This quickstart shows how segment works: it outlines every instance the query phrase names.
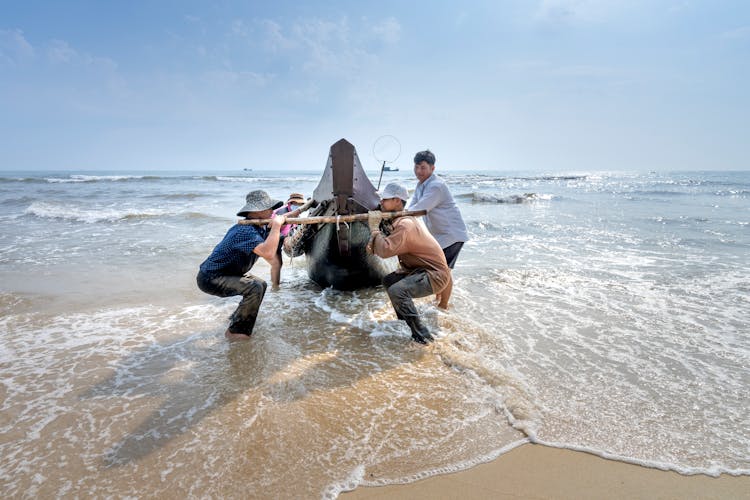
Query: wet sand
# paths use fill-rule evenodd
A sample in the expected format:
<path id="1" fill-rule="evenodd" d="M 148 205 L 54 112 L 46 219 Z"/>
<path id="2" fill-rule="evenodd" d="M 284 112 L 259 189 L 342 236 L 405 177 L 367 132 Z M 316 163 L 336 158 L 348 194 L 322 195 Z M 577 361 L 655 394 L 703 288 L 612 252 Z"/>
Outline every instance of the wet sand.
<path id="1" fill-rule="evenodd" d="M 378 487 L 362 487 L 339 496 L 342 500 L 365 499 L 508 499 L 537 498 L 574 499 L 750 499 L 750 476 L 736 476 L 723 475 L 717 478 L 703 475 L 684 476 L 674 472 L 659 470 L 602 458 L 586 453 L 529 444 L 514 449 L 491 462 L 460 472 L 435 476 L 409 484 Z"/>

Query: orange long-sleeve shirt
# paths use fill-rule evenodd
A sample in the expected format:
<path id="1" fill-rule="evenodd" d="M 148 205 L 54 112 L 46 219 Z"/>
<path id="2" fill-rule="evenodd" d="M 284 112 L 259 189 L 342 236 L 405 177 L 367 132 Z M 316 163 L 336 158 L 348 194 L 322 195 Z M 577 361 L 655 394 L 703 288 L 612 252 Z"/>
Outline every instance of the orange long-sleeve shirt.
<path id="1" fill-rule="evenodd" d="M 433 236 L 412 216 L 404 216 L 395 220 L 392 233 L 387 237 L 380 233 L 376 233 L 373 242 L 373 253 L 383 258 L 398 256 L 400 266 L 397 272 L 408 274 L 423 268 L 427 273 L 434 293 L 440 293 L 450 281 L 451 275 L 443 251 Z"/>

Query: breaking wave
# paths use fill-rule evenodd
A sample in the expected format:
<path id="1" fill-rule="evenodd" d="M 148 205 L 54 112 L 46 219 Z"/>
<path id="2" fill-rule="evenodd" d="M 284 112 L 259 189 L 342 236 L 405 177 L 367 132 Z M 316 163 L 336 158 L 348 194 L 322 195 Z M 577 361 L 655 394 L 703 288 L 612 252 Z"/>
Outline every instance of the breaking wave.
<path id="1" fill-rule="evenodd" d="M 151 219 L 156 219 L 164 217 L 179 217 L 189 219 L 211 219 L 224 220 L 214 216 L 199 212 L 192 211 L 184 212 L 177 212 L 154 208 L 139 208 L 135 207 L 129 208 L 82 208 L 74 206 L 42 202 L 34 202 L 25 210 L 23 214 L 43 218 L 89 223 L 142 220 Z"/>
<path id="2" fill-rule="evenodd" d="M 473 192 L 471 193 L 460 194 L 455 197 L 457 198 L 466 199 L 474 203 L 516 204 L 531 203 L 537 201 L 554 199 L 553 195 L 530 193 L 507 195 L 494 194 L 490 193 Z"/>

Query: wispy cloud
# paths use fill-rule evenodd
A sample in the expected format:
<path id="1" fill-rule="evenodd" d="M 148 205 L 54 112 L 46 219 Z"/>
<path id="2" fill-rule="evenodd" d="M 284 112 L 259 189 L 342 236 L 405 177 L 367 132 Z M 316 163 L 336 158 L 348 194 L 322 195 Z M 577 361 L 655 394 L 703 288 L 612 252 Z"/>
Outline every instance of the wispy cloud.
<path id="1" fill-rule="evenodd" d="M 691 3 L 687 0 L 681 0 L 672 3 L 668 8 L 667 11 L 671 13 L 675 13 L 675 14 L 683 12 L 687 10 L 691 7 Z"/>
<path id="2" fill-rule="evenodd" d="M 536 13 L 536 18 L 541 21 L 557 24 L 558 23 L 572 23 L 576 22 L 591 23 L 596 23 L 606 21 L 610 19 L 628 7 L 633 5 L 631 2 L 627 2 L 623 0 L 542 0 L 538 6 Z"/>
<path id="3" fill-rule="evenodd" d="M 288 58 L 292 66 L 302 69 L 311 74 L 318 74 L 322 77 L 336 77 L 345 80 L 350 80 L 378 60 L 379 49 L 396 45 L 400 40 L 402 29 L 397 19 L 390 17 L 374 23 L 365 18 L 354 22 L 345 16 L 336 20 L 315 18 L 299 19 L 285 26 L 271 20 L 261 20 L 263 28 L 263 46 L 267 50 Z"/>
<path id="4" fill-rule="evenodd" d="M 561 64 L 553 62 L 549 60 L 527 60 L 510 62 L 502 65 L 503 69 L 508 72 L 533 76 L 535 78 L 542 76 L 553 77 L 590 78 L 619 78 L 632 76 L 631 72 L 625 68 L 613 65 L 611 66 L 576 64 Z"/>
<path id="5" fill-rule="evenodd" d="M 43 56 L 37 60 L 37 50 L 25 37 L 23 31 L 16 29 L 14 30 L 0 30 L 0 62 L 18 64 L 24 61 L 32 61 L 41 62 L 46 61 L 54 65 L 77 64 L 85 66 L 89 66 L 111 71 L 117 69 L 117 64 L 111 58 L 95 56 L 84 52 L 78 51 L 65 40 L 53 39 L 40 45 L 39 51 Z"/>
<path id="6" fill-rule="evenodd" d="M 730 40 L 737 40 L 750 39 L 750 26 L 744 26 L 731 30 L 727 31 L 721 34 L 722 38 Z"/>
<path id="7" fill-rule="evenodd" d="M 117 69 L 117 63 L 113 60 L 107 57 L 94 56 L 84 52 L 80 52 L 71 46 L 67 41 L 55 39 L 51 41 L 47 49 L 47 56 L 50 62 L 54 64 L 76 64 L 84 66 L 95 67 L 109 71 L 113 71 Z"/>
<path id="8" fill-rule="evenodd" d="M 60 40 L 53 40 L 47 52 L 49 59 L 54 63 L 68 63 L 75 59 L 79 59 L 79 55 L 67 42 Z"/>
<path id="9" fill-rule="evenodd" d="M 283 26 L 271 20 L 262 20 L 260 23 L 262 27 L 262 33 L 263 45 L 265 49 L 275 53 L 294 49 L 297 45 L 297 43 L 289 37 L 284 34 Z"/>
<path id="10" fill-rule="evenodd" d="M 390 44 L 395 44 L 399 41 L 401 34 L 401 25 L 394 17 L 390 17 L 375 25 L 372 30 L 375 35 L 385 43 Z"/>
<path id="11" fill-rule="evenodd" d="M 211 87 L 215 89 L 228 89 L 236 87 L 256 87 L 254 88 L 264 87 L 273 81 L 274 76 L 269 74 L 262 74 L 249 71 L 240 71 L 217 70 L 206 72 L 202 79 Z"/>
<path id="12" fill-rule="evenodd" d="M 249 26 L 247 24 L 243 19 L 235 19 L 231 21 L 230 31 L 233 36 L 241 37 L 245 37 L 249 36 L 251 31 Z"/>
<path id="13" fill-rule="evenodd" d="M 325 20 L 313 19 L 298 23 L 294 26 L 293 31 L 300 42 L 307 52 L 307 59 L 303 66 L 308 70 L 315 72 L 321 72 L 330 76 L 339 75 L 346 78 L 351 72 L 356 71 L 366 55 L 359 44 L 352 40 L 352 34 L 348 19 L 344 18 L 336 22 Z"/>
<path id="14" fill-rule="evenodd" d="M 0 61 L 13 64 L 17 63 L 21 61 L 33 58 L 35 54 L 35 50 L 25 37 L 23 31 L 17 29 L 12 30 L 0 30 Z"/>

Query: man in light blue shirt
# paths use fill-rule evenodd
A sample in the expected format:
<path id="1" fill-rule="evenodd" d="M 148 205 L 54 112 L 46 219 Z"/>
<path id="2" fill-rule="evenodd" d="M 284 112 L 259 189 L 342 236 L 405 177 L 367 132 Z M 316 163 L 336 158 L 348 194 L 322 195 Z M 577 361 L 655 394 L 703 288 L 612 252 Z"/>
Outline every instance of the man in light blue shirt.
<path id="1" fill-rule="evenodd" d="M 449 267 L 453 269 L 459 253 L 464 243 L 469 239 L 466 227 L 456 203 L 445 182 L 439 177 L 434 175 L 436 156 L 429 150 L 417 152 L 414 158 L 414 173 L 418 180 L 418 184 L 407 208 L 409 210 L 427 210 L 424 222 L 443 250 Z M 437 295 L 439 308 L 447 309 L 447 303 L 451 290 L 445 290 L 445 293 Z M 452 279 L 450 286 L 452 288 Z"/>

